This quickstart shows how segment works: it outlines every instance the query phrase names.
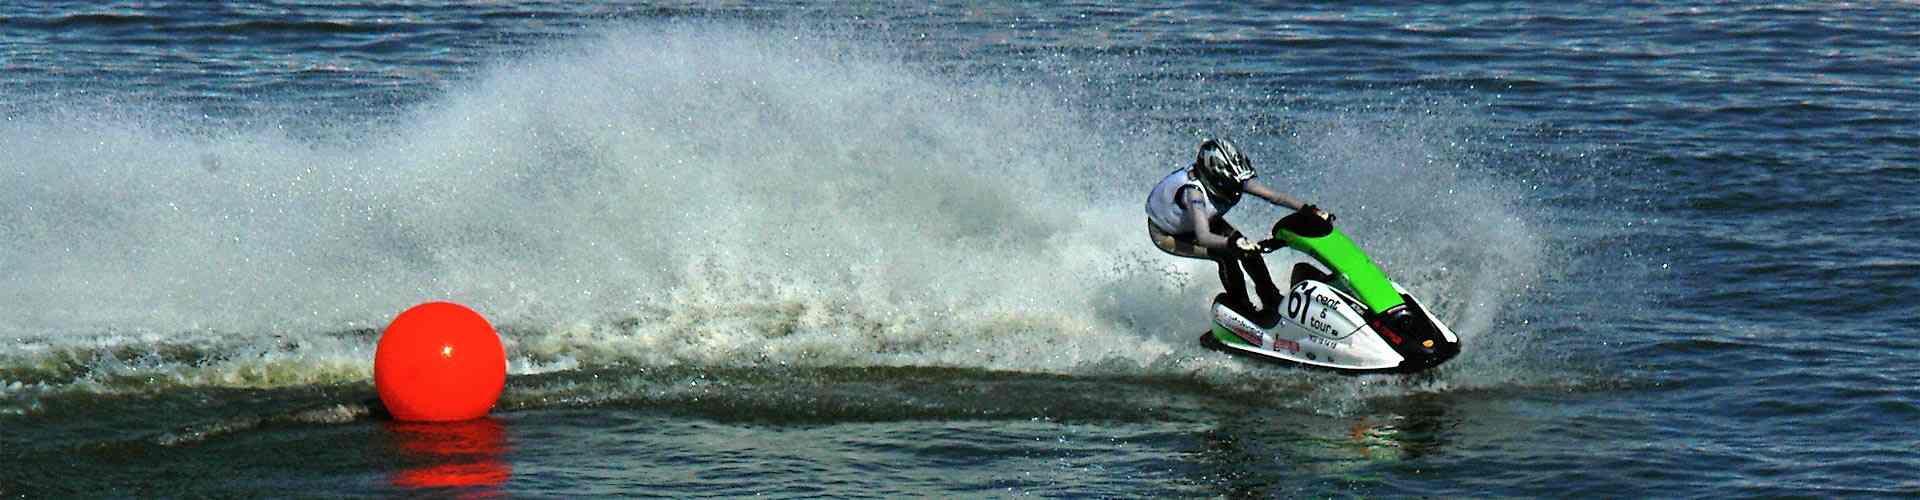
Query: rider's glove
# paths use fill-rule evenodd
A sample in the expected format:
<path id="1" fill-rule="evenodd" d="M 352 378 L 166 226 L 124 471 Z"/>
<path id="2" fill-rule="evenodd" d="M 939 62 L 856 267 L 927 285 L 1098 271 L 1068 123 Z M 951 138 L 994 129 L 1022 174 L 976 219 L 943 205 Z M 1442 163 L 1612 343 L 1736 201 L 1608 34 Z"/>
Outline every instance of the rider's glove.
<path id="1" fill-rule="evenodd" d="M 1238 237 L 1233 242 L 1234 247 L 1246 254 L 1258 254 L 1264 252 L 1262 246 L 1244 237 Z"/>
<path id="2" fill-rule="evenodd" d="M 1335 219 L 1334 215 L 1312 204 L 1305 204 L 1300 210 L 1317 216 L 1330 223 L 1332 223 Z"/>

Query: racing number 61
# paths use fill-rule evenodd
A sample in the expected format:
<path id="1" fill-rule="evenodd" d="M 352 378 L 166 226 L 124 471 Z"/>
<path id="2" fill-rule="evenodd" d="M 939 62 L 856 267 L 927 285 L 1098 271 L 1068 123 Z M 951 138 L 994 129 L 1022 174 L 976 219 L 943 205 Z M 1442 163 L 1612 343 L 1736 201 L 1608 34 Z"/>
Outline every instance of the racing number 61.
<path id="1" fill-rule="evenodd" d="M 1301 286 L 1290 290 L 1287 302 L 1287 310 L 1289 318 L 1302 322 L 1306 320 L 1312 302 L 1311 298 L 1316 287 L 1312 286 Z"/>

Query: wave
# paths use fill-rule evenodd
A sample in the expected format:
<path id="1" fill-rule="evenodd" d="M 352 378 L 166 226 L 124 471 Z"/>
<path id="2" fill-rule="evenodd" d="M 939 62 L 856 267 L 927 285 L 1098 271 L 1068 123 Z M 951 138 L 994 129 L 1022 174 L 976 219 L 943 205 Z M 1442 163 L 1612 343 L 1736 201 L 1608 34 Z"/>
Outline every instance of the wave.
<path id="1" fill-rule="evenodd" d="M 178 125 L 181 117 L 123 109 L 58 109 L 0 123 L 0 145 L 18 165 L 4 185 L 0 263 L 0 295 L 9 303 L 0 335 L 21 340 L 0 350 L 0 388 L 123 387 L 106 379 L 158 372 L 188 385 L 295 385 L 367 378 L 375 331 L 402 308 L 428 299 L 461 301 L 501 325 L 516 375 L 611 366 L 923 366 L 1075 373 L 1115 370 L 1244 377 L 1253 368 L 1191 346 L 1213 285 L 1211 265 L 1168 258 L 1146 244 L 1139 228 L 1145 188 L 1188 156 L 1194 137 L 1159 125 L 1120 123 L 1072 87 L 1040 77 L 938 75 L 881 45 L 817 31 L 752 29 L 711 23 L 677 23 L 608 30 L 499 63 L 441 97 L 377 122 L 314 126 L 298 116 L 265 117 L 211 130 Z M 1258 150 L 1303 149 L 1303 165 L 1274 169 L 1307 180 L 1288 187 L 1343 214 L 1373 253 L 1471 337 L 1502 328 L 1503 309 L 1536 280 L 1546 258 L 1508 185 L 1474 175 L 1451 122 L 1414 118 L 1388 128 L 1331 121 L 1320 135 L 1249 137 Z M 1249 209 L 1236 220 L 1274 215 Z"/>

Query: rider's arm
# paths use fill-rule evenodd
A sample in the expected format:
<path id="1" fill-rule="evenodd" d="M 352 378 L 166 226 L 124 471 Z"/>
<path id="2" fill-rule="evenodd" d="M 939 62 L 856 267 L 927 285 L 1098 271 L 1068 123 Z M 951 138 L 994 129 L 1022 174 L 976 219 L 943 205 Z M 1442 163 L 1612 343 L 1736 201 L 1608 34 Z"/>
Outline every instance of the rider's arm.
<path id="1" fill-rule="evenodd" d="M 1206 206 L 1205 195 L 1197 188 L 1186 188 L 1181 191 L 1179 201 L 1187 208 L 1186 212 L 1196 231 L 1194 240 L 1196 245 L 1212 249 L 1223 250 L 1231 250 L 1236 248 L 1235 243 L 1224 236 L 1215 233 L 1210 226 L 1212 214 L 1204 210 L 1199 210 L 1194 207 Z"/>
<path id="2" fill-rule="evenodd" d="M 1283 193 L 1278 192 L 1266 186 L 1255 178 L 1250 178 L 1243 182 L 1244 191 L 1277 205 L 1296 210 L 1300 209 L 1305 204 L 1301 201 Z"/>

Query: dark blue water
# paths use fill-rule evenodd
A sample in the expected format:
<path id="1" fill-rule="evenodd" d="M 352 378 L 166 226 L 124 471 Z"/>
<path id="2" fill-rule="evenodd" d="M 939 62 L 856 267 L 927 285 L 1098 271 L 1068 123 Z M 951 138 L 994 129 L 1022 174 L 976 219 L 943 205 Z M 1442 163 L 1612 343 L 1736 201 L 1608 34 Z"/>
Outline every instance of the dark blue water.
<path id="1" fill-rule="evenodd" d="M 1920 342 L 1912 325 L 1920 270 L 1920 52 L 1920 12 L 1905 4 L 1662 3 L 1239 5 L 796 4 L 135 2 L 0 7 L 0 368 L 0 494 L 27 496 L 387 495 L 409 493 L 709 496 L 1909 496 L 1920 494 Z M 1213 134 L 1237 138 L 1269 183 L 1338 214 L 1347 232 L 1466 339 L 1462 357 L 1427 375 L 1348 377 L 1252 363 L 1198 347 L 1213 269 L 1161 255 L 1139 232 L 1139 203 L 1152 183 Z M 465 302 L 499 325 L 510 358 L 507 388 L 490 419 L 455 425 L 406 425 L 384 418 L 370 382 L 377 331 L 401 309 L 429 299 Z M 1248 206 L 1231 220 L 1259 228 L 1279 212 Z"/>

